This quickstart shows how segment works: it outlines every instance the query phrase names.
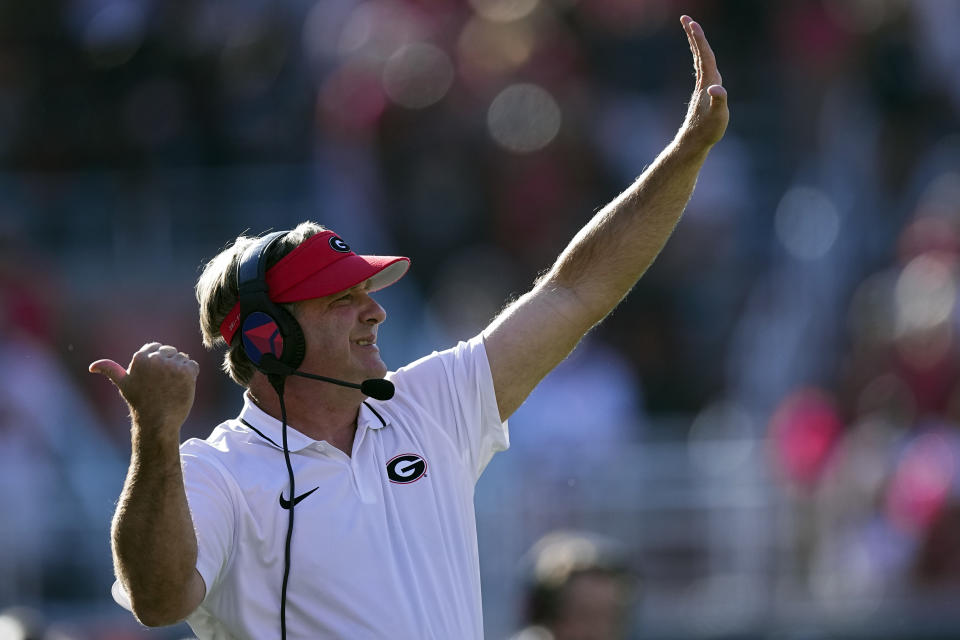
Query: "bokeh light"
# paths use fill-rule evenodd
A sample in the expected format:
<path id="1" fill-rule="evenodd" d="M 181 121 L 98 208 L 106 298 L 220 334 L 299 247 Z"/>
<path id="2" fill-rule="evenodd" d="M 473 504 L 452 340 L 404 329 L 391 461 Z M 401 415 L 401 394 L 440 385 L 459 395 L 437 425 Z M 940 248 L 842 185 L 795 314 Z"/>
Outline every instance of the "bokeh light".
<path id="1" fill-rule="evenodd" d="M 778 473 L 795 487 L 811 488 L 818 481 L 842 429 L 842 423 L 833 399 L 827 392 L 818 388 L 805 388 L 794 392 L 787 397 L 775 411 L 770 422 L 770 437 L 775 467 Z"/>
<path id="2" fill-rule="evenodd" d="M 0 615 L 0 639 L 5 640 L 21 640 L 29 637 L 30 630 L 19 620 L 10 615 Z"/>
<path id="3" fill-rule="evenodd" d="M 492 22 L 474 17 L 464 27 L 458 39 L 457 48 L 460 72 L 468 82 L 479 84 L 488 77 L 494 77 L 516 69 L 528 61 L 535 47 L 535 39 L 533 31 L 527 23 L 522 21 L 505 24 Z"/>
<path id="4" fill-rule="evenodd" d="M 351 17 L 356 4 L 353 0 L 319 0 L 306 14 L 301 35 L 303 48 L 308 60 L 317 65 L 321 65 L 324 61 L 336 58 L 340 47 L 340 36 L 345 24 Z"/>
<path id="5" fill-rule="evenodd" d="M 797 187 L 788 191 L 782 198 L 775 215 L 775 226 L 778 239 L 792 256 L 802 260 L 813 260 L 823 257 L 833 246 L 837 238 L 840 226 L 840 218 L 835 206 L 827 196 L 820 190 L 808 187 Z"/>
<path id="6" fill-rule="evenodd" d="M 372 0 L 358 5 L 345 22 L 339 38 L 338 51 L 341 56 L 359 55 L 384 62 L 404 44 L 424 40 L 428 34 L 428 28 L 412 6 L 404 3 L 381 0 Z"/>
<path id="7" fill-rule="evenodd" d="M 899 461 L 887 494 L 886 512 L 892 523 L 904 531 L 910 533 L 916 533 L 928 527 L 943 506 L 957 475 L 957 455 L 956 442 L 936 430 L 921 435 L 911 442 Z"/>
<path id="8" fill-rule="evenodd" d="M 444 51 L 429 43 L 414 43 L 401 47 L 386 63 L 383 73 L 383 86 L 388 97 L 395 103 L 406 108 L 415 109 L 427 107 L 441 100 L 450 88 L 454 78 L 454 69 L 449 57 Z"/>
<path id="9" fill-rule="evenodd" d="M 944 262 L 929 254 L 924 254 L 915 258 L 905 267 L 896 284 L 895 293 L 897 331 L 900 335 L 932 329 L 948 320 L 955 306 L 958 285 L 955 272 Z"/>
<path id="10" fill-rule="evenodd" d="M 561 112 L 558 104 L 551 94 L 543 88 L 533 84 L 515 84 L 506 88 L 492 101 L 487 114 L 488 129 L 495 141 L 504 148 L 515 153 L 527 153 L 539 150 L 546 146 L 556 137 L 561 125 Z"/>
<path id="11" fill-rule="evenodd" d="M 140 47 L 143 40 L 145 24 L 144 10 L 136 3 L 124 1 L 115 1 L 104 4 L 91 18 L 83 35 L 84 45 L 94 65 L 105 68 L 118 66 L 128 61 Z"/>
<path id="12" fill-rule="evenodd" d="M 531 14 L 538 5 L 539 0 L 470 0 L 470 4 L 478 15 L 488 20 L 496 22 L 509 22 L 521 19 Z"/>

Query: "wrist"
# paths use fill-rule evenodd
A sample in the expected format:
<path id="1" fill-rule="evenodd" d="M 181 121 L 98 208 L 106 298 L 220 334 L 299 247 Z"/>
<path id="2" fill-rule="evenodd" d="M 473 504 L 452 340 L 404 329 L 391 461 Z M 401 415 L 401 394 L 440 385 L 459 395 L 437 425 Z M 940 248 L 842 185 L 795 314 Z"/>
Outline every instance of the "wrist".
<path id="1" fill-rule="evenodd" d="M 180 439 L 180 430 L 182 423 L 177 421 L 159 417 L 139 415 L 134 412 L 131 419 L 131 435 L 133 443 L 151 444 L 157 446 L 173 446 L 179 449 Z"/>
<path id="2" fill-rule="evenodd" d="M 698 136 L 695 132 L 688 129 L 684 129 L 679 131 L 677 135 L 670 145 L 670 155 L 681 161 L 700 164 L 704 163 L 714 143 L 705 142 L 702 136 Z"/>

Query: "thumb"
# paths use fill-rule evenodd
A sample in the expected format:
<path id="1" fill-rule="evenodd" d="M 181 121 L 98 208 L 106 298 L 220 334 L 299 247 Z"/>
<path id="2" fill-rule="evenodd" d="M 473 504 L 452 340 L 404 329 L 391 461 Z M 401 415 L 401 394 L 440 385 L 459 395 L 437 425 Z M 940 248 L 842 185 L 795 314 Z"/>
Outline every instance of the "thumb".
<path id="1" fill-rule="evenodd" d="M 103 375 L 108 378 L 119 388 L 127 375 L 127 371 L 124 367 L 112 360 L 108 359 L 100 359 L 90 364 L 88 370 L 92 373 L 98 373 Z"/>
<path id="2" fill-rule="evenodd" d="M 707 88 L 707 93 L 710 97 L 710 107 L 715 108 L 721 105 L 727 98 L 727 94 L 726 90 L 722 85 L 714 84 Z"/>

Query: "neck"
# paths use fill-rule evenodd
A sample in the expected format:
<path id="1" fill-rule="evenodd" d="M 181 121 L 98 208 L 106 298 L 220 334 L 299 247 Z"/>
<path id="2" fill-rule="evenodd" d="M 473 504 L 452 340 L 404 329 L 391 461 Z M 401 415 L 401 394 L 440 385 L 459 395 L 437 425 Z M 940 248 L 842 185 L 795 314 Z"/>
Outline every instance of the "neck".
<path id="1" fill-rule="evenodd" d="M 335 386 L 328 383 L 293 377 L 288 377 L 285 382 L 284 401 L 288 426 L 315 440 L 323 440 L 350 455 L 360 406 L 365 396 L 359 391 Z M 255 404 L 274 419 L 281 420 L 280 401 L 276 391 L 264 375 L 257 372 L 248 389 L 248 393 Z"/>

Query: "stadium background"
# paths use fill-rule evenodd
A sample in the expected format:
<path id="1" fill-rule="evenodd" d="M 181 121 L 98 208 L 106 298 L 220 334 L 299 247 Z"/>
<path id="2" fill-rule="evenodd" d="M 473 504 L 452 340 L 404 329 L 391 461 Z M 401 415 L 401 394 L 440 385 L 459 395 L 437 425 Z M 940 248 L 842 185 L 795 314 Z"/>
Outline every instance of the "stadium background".
<path id="1" fill-rule="evenodd" d="M 549 378 L 512 420 L 513 450 L 494 459 L 477 489 L 487 637 L 504 638 L 519 624 L 527 548 L 548 530 L 571 528 L 603 533 L 623 543 L 640 578 L 632 638 L 956 638 L 960 625 L 954 597 L 960 585 L 960 382 L 957 299 L 960 216 L 960 39 L 960 5 L 952 0 L 420 0 L 38 0 L 0 4 L 0 589 L 0 607 L 32 606 L 65 638 L 182 639 L 186 627 L 144 631 L 111 601 L 108 528 L 129 448 L 125 411 L 111 386 L 85 370 L 99 356 L 124 361 L 148 339 L 176 344 L 201 362 L 197 400 L 183 436 L 200 436 L 239 408 L 239 394 L 200 345 L 192 289 L 200 265 L 234 236 L 317 219 L 363 252 L 400 252 L 413 258 L 411 275 L 378 297 L 390 315 L 379 341 L 387 363 L 396 366 L 479 331 L 509 297 L 523 292 L 589 215 L 629 183 L 670 139 L 681 121 L 693 81 L 688 47 L 677 18 L 686 12 L 704 24 L 729 92 L 732 118 L 727 135 L 710 156 L 684 220 L 658 261 L 617 311 Z"/>

